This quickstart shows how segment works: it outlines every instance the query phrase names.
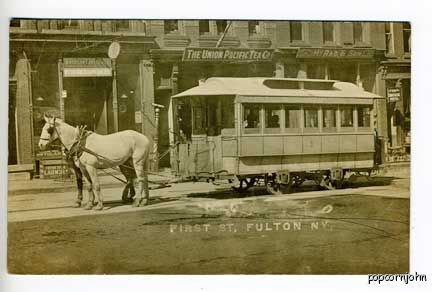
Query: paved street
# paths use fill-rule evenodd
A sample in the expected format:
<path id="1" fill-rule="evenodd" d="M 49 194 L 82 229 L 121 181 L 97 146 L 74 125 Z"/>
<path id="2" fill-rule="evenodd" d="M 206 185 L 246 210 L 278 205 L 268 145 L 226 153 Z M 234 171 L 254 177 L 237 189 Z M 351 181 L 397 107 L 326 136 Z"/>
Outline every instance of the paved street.
<path id="1" fill-rule="evenodd" d="M 234 193 L 224 185 L 217 186 L 203 182 L 171 184 L 171 187 L 151 190 L 153 200 L 149 206 L 142 208 L 134 208 L 120 203 L 120 189 L 115 187 L 103 189 L 107 202 L 105 211 L 101 212 L 70 208 L 75 197 L 75 192 L 26 194 L 21 192 L 9 195 L 8 218 L 8 266 L 11 273 L 54 274 L 258 274 L 266 273 L 279 274 L 341 274 L 400 273 L 408 271 L 409 255 L 409 169 L 376 175 L 370 182 L 362 178 L 353 181 L 342 190 L 326 191 L 316 191 L 315 186 L 307 184 L 293 193 L 277 196 L 266 195 L 262 188 L 256 188 L 245 194 Z"/>

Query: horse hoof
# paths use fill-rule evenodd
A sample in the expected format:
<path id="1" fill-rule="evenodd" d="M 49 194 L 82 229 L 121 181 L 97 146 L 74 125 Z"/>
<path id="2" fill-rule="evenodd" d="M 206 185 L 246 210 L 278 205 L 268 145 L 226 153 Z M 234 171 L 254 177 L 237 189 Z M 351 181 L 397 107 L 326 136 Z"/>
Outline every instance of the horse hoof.
<path id="1" fill-rule="evenodd" d="M 86 210 L 91 210 L 93 208 L 93 204 L 91 203 L 87 203 L 84 208 Z"/>
<path id="2" fill-rule="evenodd" d="M 141 203 L 141 200 L 139 199 L 135 199 L 133 202 L 132 206 L 135 207 L 139 207 Z"/>
<path id="3" fill-rule="evenodd" d="M 103 208 L 103 204 L 98 204 L 97 206 L 93 208 L 93 210 L 99 211 L 103 210 L 104 206 Z"/>
<path id="4" fill-rule="evenodd" d="M 81 201 L 76 201 L 73 206 L 75 208 L 80 208 L 81 206 Z"/>
<path id="5" fill-rule="evenodd" d="M 142 199 L 139 205 L 140 207 L 144 207 L 144 206 L 148 205 L 148 200 L 147 199 L 143 199 L 143 201 Z"/>

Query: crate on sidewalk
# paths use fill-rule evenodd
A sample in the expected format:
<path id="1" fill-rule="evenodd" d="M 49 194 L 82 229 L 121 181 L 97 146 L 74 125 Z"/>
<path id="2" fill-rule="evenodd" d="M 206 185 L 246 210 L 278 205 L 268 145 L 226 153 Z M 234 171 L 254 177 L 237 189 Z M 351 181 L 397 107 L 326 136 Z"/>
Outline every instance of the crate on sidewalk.
<path id="1" fill-rule="evenodd" d="M 40 163 L 40 178 L 45 179 L 45 178 L 49 179 L 63 177 L 70 177 L 71 173 L 69 168 L 66 162 L 61 159 L 56 159 L 54 160 L 41 160 Z"/>

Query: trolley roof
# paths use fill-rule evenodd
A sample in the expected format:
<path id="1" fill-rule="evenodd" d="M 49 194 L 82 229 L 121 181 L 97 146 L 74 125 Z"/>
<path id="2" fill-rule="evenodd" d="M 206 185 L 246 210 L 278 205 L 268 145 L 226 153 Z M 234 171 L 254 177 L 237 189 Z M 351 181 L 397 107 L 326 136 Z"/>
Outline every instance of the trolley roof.
<path id="1" fill-rule="evenodd" d="M 310 79 L 278 78 L 249 77 L 245 78 L 214 77 L 206 80 L 206 82 L 198 86 L 192 88 L 173 96 L 175 98 L 190 96 L 215 96 L 226 95 L 249 96 L 264 96 L 268 97 L 272 96 L 287 97 L 291 97 L 348 98 L 376 99 L 384 97 L 365 91 L 359 87 L 351 83 L 332 80 Z"/>

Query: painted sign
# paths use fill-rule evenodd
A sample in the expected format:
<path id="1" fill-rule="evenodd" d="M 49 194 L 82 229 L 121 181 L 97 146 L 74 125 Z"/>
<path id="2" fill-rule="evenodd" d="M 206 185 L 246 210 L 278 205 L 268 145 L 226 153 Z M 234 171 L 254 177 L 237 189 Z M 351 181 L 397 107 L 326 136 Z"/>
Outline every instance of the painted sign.
<path id="1" fill-rule="evenodd" d="M 107 58 L 63 58 L 63 76 L 66 77 L 108 77 L 112 76 L 111 60 Z"/>
<path id="2" fill-rule="evenodd" d="M 272 60 L 274 51 L 269 49 L 253 49 L 231 48 L 185 48 L 183 55 L 183 61 L 215 62 L 247 62 L 256 61 L 254 62 L 270 61 Z"/>
<path id="3" fill-rule="evenodd" d="M 361 58 L 359 59 L 368 58 L 373 58 L 375 51 L 374 49 L 355 49 L 323 48 L 299 48 L 296 57 L 299 58 Z"/>
<path id="4" fill-rule="evenodd" d="M 401 98 L 401 88 L 387 88 L 387 97 L 389 102 L 396 102 L 400 100 Z"/>

